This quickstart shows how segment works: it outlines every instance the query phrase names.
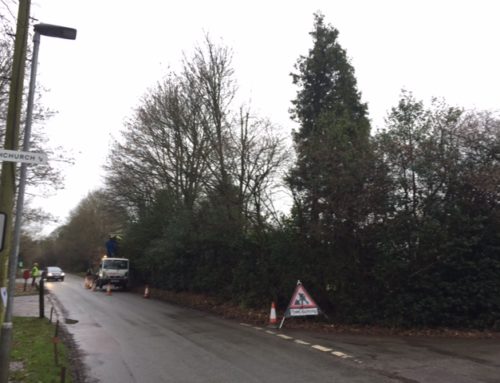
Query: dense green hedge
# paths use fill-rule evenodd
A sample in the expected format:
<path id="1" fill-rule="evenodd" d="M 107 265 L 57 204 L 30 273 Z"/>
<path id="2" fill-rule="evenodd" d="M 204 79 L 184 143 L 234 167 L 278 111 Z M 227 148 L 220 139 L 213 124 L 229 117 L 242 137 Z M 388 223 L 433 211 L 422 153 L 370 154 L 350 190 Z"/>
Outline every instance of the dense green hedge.
<path id="1" fill-rule="evenodd" d="M 166 212 L 151 216 L 132 226 L 123 243 L 124 254 L 131 258 L 135 276 L 140 281 L 168 290 L 202 292 L 228 299 L 239 305 L 253 307 L 267 307 L 273 299 L 282 309 L 287 305 L 297 280 L 301 280 L 331 319 L 345 323 L 379 324 L 389 326 L 442 326 L 488 328 L 498 327 L 500 316 L 500 243 L 497 230 L 491 226 L 483 226 L 481 232 L 460 226 L 460 232 L 453 238 L 449 232 L 446 244 L 435 242 L 439 233 L 420 228 L 422 247 L 427 248 L 427 253 L 422 253 L 418 259 L 411 260 L 402 255 L 388 253 L 387 247 L 372 239 L 360 252 L 361 256 L 352 261 L 342 258 L 334 247 L 311 242 L 298 234 L 290 222 L 279 228 L 269 228 L 258 236 L 241 232 L 230 236 L 215 231 L 210 237 L 206 232 L 192 230 L 194 225 L 184 220 L 184 226 L 174 219 L 171 212 Z M 387 228 L 379 228 L 380 239 Z M 153 235 L 152 227 L 161 228 Z"/>

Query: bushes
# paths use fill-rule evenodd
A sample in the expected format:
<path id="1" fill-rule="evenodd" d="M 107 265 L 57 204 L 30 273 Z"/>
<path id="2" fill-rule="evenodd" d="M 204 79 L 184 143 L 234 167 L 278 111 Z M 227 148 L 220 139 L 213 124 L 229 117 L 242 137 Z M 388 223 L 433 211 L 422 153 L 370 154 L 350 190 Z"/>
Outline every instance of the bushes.
<path id="1" fill-rule="evenodd" d="M 341 252 L 341 248 L 305 240 L 297 232 L 293 224 L 289 222 L 278 228 L 269 227 L 258 235 L 234 231 L 229 235 L 218 232 L 191 230 L 195 226 L 186 219 L 176 219 L 172 213 L 163 212 L 163 223 L 155 222 L 164 229 L 155 231 L 157 237 L 141 235 L 140 223 L 131 228 L 135 235 L 128 235 L 126 248 L 134 249 L 130 255 L 135 277 L 158 288 L 175 291 L 202 292 L 245 307 L 265 308 L 273 301 L 286 308 L 298 278 L 302 281 L 322 309 L 336 322 L 406 327 L 410 326 L 478 328 L 492 328 L 499 319 L 500 309 L 500 256 L 495 245 L 498 241 L 495 234 L 477 241 L 478 233 L 476 229 L 461 230 L 462 238 L 457 238 L 450 233 L 441 245 L 432 247 L 437 234 L 424 228 L 418 232 L 421 249 L 428 249 L 417 258 L 409 258 L 403 247 L 383 245 L 376 238 L 383 239 L 382 230 L 370 233 L 372 237 L 356 255 Z M 389 236 L 387 240 L 394 242 L 397 236 Z"/>

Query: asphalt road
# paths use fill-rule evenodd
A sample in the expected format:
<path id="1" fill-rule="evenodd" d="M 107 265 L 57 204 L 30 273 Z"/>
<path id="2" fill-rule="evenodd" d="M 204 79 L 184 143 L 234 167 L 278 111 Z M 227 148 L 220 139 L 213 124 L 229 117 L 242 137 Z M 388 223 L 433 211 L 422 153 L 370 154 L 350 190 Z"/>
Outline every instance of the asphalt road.
<path id="1" fill-rule="evenodd" d="M 105 383 L 194 382 L 238 383 L 273 382 L 279 383 L 308 382 L 397 382 L 414 383 L 434 382 L 445 383 L 500 382 L 500 341 L 484 339 L 446 339 L 407 337 L 376 337 L 318 334 L 284 329 L 278 330 L 225 320 L 197 311 L 179 307 L 130 293 L 114 291 L 109 296 L 103 291 L 94 292 L 83 288 L 83 278 L 68 275 L 65 282 L 50 282 L 46 284 L 59 303 L 62 315 L 79 322 L 67 326 L 83 356 L 83 361 L 87 368 L 88 381 Z"/>

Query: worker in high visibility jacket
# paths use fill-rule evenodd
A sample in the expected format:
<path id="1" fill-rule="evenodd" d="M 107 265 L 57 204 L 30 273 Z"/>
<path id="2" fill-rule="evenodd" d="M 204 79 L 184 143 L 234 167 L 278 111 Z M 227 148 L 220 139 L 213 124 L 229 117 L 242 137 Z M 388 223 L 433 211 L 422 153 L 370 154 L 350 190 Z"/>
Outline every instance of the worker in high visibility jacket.
<path id="1" fill-rule="evenodd" d="M 41 273 L 37 263 L 35 262 L 31 270 L 31 274 L 32 280 L 31 286 L 34 287 L 36 286 L 36 278 L 38 278 L 39 277 Z"/>

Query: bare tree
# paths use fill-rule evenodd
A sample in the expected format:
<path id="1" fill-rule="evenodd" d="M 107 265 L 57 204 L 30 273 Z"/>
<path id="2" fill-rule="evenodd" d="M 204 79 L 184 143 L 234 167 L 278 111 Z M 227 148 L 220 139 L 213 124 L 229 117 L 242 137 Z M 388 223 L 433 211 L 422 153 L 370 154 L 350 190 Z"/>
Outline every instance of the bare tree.
<path id="1" fill-rule="evenodd" d="M 111 155 L 106 168 L 108 172 L 107 181 L 111 193 L 119 200 L 125 201 L 128 206 L 137 209 L 149 204 L 154 200 L 156 191 L 169 190 L 190 209 L 199 195 L 203 176 L 207 166 L 206 162 L 208 147 L 206 132 L 201 126 L 200 106 L 196 95 L 182 79 L 175 75 L 171 75 L 146 96 L 134 116 L 127 124 L 123 136 L 123 143 L 116 142 L 114 149 L 120 156 Z"/>
<path id="2" fill-rule="evenodd" d="M 230 147 L 229 143 L 232 126 L 230 107 L 235 95 L 236 89 L 233 78 L 234 71 L 231 66 L 232 53 L 227 47 L 217 47 L 206 35 L 204 47 L 197 47 L 191 60 L 185 59 L 184 76 L 192 89 L 196 92 L 198 98 L 201 102 L 201 123 L 212 148 L 210 159 L 210 169 L 217 187 L 225 188 L 232 183 L 228 169 L 228 163 L 230 155 Z"/>
<path id="3" fill-rule="evenodd" d="M 252 117 L 249 111 L 240 108 L 240 131 L 233 130 L 232 135 L 235 154 L 233 167 L 234 177 L 237 181 L 240 198 L 243 203 L 243 210 L 246 218 L 256 226 L 261 227 L 269 214 L 274 214 L 274 209 L 272 201 L 273 191 L 280 185 L 281 171 L 289 159 L 289 153 L 286 148 L 284 138 L 278 135 L 274 126 L 269 120 Z"/>
<path id="4" fill-rule="evenodd" d="M 115 195 L 115 199 L 134 209 L 140 209 L 152 203 L 159 191 L 168 191 L 190 211 L 194 211 L 207 196 L 214 199 L 229 221 L 240 224 L 243 216 L 247 222 L 259 223 L 272 206 L 269 200 L 280 170 L 287 157 L 283 139 L 277 136 L 273 125 L 267 120 L 252 116 L 249 110 L 242 108 L 234 110 L 233 105 L 236 89 L 231 62 L 232 53 L 228 48 L 215 46 L 207 36 L 204 46 L 196 48 L 192 59 L 185 58 L 183 69 L 180 74 L 172 73 L 145 96 L 141 105 L 126 125 L 121 142 L 116 141 L 113 152 L 121 155 L 110 155 L 107 167 L 107 182 L 111 193 Z"/>

